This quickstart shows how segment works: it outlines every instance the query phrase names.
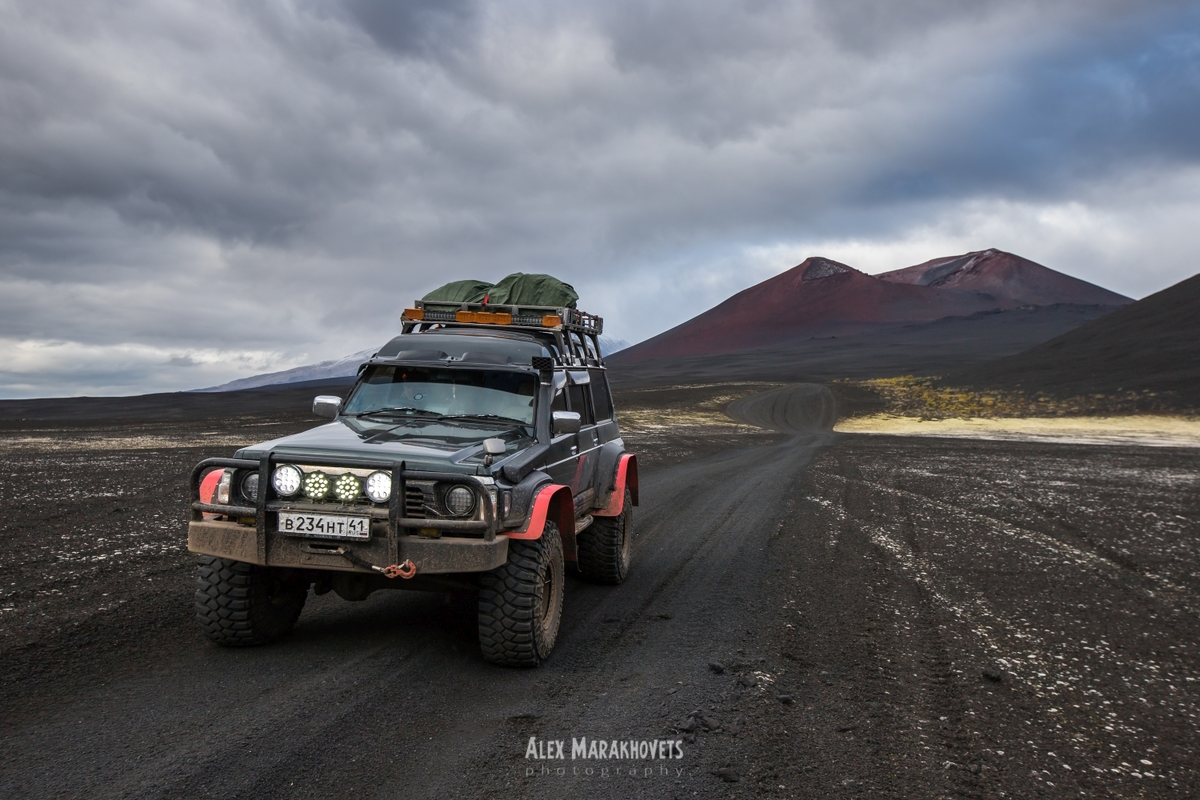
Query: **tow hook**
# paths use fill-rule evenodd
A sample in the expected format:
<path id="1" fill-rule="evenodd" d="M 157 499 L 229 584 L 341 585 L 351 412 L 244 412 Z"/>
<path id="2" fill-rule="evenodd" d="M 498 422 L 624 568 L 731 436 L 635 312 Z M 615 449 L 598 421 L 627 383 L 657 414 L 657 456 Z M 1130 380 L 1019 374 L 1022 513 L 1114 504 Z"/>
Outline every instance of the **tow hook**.
<path id="1" fill-rule="evenodd" d="M 391 580 L 395 578 L 412 579 L 417 573 L 417 566 L 410 560 L 405 560 L 402 564 L 383 567 L 378 566 L 366 561 L 344 547 L 340 547 L 332 551 L 359 567 L 367 568 L 380 573 Z"/>
<path id="2" fill-rule="evenodd" d="M 407 560 L 399 565 L 393 565 L 383 568 L 378 568 L 386 577 L 391 578 L 399 577 L 405 579 L 410 579 L 416 575 L 417 569 L 415 564 L 411 560 Z"/>

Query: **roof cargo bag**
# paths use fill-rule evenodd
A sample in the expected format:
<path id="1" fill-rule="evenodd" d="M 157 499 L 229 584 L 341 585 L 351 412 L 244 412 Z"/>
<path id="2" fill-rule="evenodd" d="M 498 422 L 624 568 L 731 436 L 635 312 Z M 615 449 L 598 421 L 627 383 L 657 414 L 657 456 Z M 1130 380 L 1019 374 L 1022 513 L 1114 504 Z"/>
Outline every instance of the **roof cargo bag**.
<path id="1" fill-rule="evenodd" d="M 471 279 L 465 279 L 448 283 L 426 294 L 422 299 L 425 303 L 445 303 L 449 306 L 456 306 L 462 303 L 482 303 L 493 285 L 487 282 Z"/>
<path id="2" fill-rule="evenodd" d="M 550 275 L 515 273 L 507 276 L 489 290 L 487 303 L 492 304 L 551 307 L 558 308 L 575 308 L 579 296 L 572 286 Z"/>

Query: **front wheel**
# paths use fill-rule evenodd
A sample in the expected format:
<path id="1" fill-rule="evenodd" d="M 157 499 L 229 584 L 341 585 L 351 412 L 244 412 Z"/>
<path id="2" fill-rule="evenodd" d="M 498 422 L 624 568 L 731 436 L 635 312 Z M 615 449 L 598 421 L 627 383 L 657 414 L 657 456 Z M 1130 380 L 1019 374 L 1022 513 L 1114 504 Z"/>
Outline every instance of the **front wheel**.
<path id="1" fill-rule="evenodd" d="M 481 650 L 486 661 L 507 666 L 536 666 L 548 657 L 555 644 L 561 618 L 565 571 L 561 539 L 555 523 L 547 521 L 541 537 L 535 540 L 509 540 L 507 563 L 481 575 L 478 605 L 478 627 Z"/>
<path id="2" fill-rule="evenodd" d="M 195 596 L 196 618 L 206 636 L 215 643 L 224 646 L 253 646 L 276 640 L 290 632 L 300 614 L 307 596 L 308 582 L 291 571 L 266 567 L 212 556 L 199 556 L 197 560 L 197 586 Z"/>
<path id="3" fill-rule="evenodd" d="M 631 559 L 632 513 L 633 506 L 631 492 L 625 488 L 622 513 L 614 517 L 594 516 L 592 524 L 577 535 L 578 566 L 584 577 L 594 582 L 613 585 L 622 583 L 627 575 Z"/>

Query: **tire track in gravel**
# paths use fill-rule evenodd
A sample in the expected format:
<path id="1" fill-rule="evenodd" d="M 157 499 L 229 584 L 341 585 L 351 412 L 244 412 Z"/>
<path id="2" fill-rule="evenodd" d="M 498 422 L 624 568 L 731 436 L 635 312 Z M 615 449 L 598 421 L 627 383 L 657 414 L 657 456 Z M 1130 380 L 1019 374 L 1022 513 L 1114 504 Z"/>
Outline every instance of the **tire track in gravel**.
<path id="1" fill-rule="evenodd" d="M 1193 592 L 1143 568 L 1131 569 L 1039 530 L 973 508 L 988 499 L 962 491 L 1003 472 L 1004 465 L 989 466 L 986 456 L 973 456 L 970 443 L 932 445 L 951 454 L 941 466 L 909 465 L 904 453 L 920 445 L 861 436 L 824 455 L 809 473 L 825 496 L 833 492 L 849 501 L 846 516 L 885 556 L 898 578 L 921 589 L 940 613 L 953 664 L 951 679 L 965 685 L 991 663 L 1005 681 L 969 697 L 971 724 L 983 729 L 987 747 L 978 748 L 986 767 L 999 770 L 1009 791 L 1024 783 L 1024 791 L 1113 796 L 1147 793 L 1158 796 L 1195 783 L 1193 741 L 1198 728 L 1195 686 L 1200 676 L 1187 656 L 1195 631 Z M 1073 498 L 1073 504 L 1129 514 L 1128 489 L 1123 485 L 1116 505 L 1099 490 L 1083 485 L 1090 494 Z M 1035 483 L 1017 481 L 1007 491 L 1019 496 L 1039 491 Z M 1033 446 L 1030 458 L 1063 452 L 1061 446 Z M 1114 450 L 1088 453 L 1091 459 L 1130 458 Z M 908 545 L 910 526 L 923 546 L 918 550 Z"/>
<path id="2" fill-rule="evenodd" d="M 1114 576 L 1119 575 L 1142 584 L 1140 589 L 1153 599 L 1160 592 L 1169 594 L 1195 608 L 1200 608 L 1200 596 L 1192 589 L 1175 583 L 1166 577 L 1144 569 L 1135 568 L 1131 562 L 1110 557 L 1094 547 L 1086 547 L 1068 542 L 1035 528 L 974 511 L 918 493 L 881 484 L 863 477 L 858 478 L 836 476 L 840 479 L 873 492 L 887 493 L 896 497 L 904 519 L 910 519 L 906 512 L 911 504 L 927 508 L 937 508 L 952 516 L 985 524 L 995 532 L 1025 541 L 1047 551 L 1056 558 L 1072 562 L 1079 568 L 1099 568 Z M 916 541 L 906 541 L 906 547 L 918 554 L 920 544 Z"/>
<path id="3" fill-rule="evenodd" d="M 795 495 L 798 518 L 781 543 L 779 558 L 790 561 L 794 570 L 791 593 L 804 612 L 775 626 L 783 652 L 816 673 L 812 694 L 813 722 L 807 742 L 798 743 L 797 755 L 816 765 L 807 778 L 805 796 L 818 797 L 860 792 L 873 797 L 987 797 L 987 777 L 968 768 L 979 761 L 979 745 L 969 726 L 962 683 L 954 679 L 950 642 L 942 635 L 949 616 L 923 586 L 897 570 L 889 554 L 877 547 L 860 522 L 869 511 L 869 498 L 849 490 L 846 482 L 817 486 L 811 468 Z M 857 473 L 857 464 L 841 459 L 837 447 L 820 454 L 821 475 L 829 474 L 831 461 L 839 472 Z"/>

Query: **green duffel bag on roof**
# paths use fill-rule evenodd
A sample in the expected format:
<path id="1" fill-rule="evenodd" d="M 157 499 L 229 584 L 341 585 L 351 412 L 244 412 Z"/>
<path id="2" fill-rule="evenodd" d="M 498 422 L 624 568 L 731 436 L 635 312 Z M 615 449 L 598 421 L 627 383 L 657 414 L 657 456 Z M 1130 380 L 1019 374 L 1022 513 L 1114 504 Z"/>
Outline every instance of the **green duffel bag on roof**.
<path id="1" fill-rule="evenodd" d="M 538 274 L 513 273 L 504 278 L 488 291 L 488 304 L 494 304 L 575 308 L 579 296 L 572 286 L 550 275 Z"/>
<path id="2" fill-rule="evenodd" d="M 463 303 L 481 303 L 492 288 L 492 284 L 482 281 L 471 279 L 465 279 L 448 283 L 426 294 L 421 300 L 426 303 L 444 303 L 457 305 Z"/>

